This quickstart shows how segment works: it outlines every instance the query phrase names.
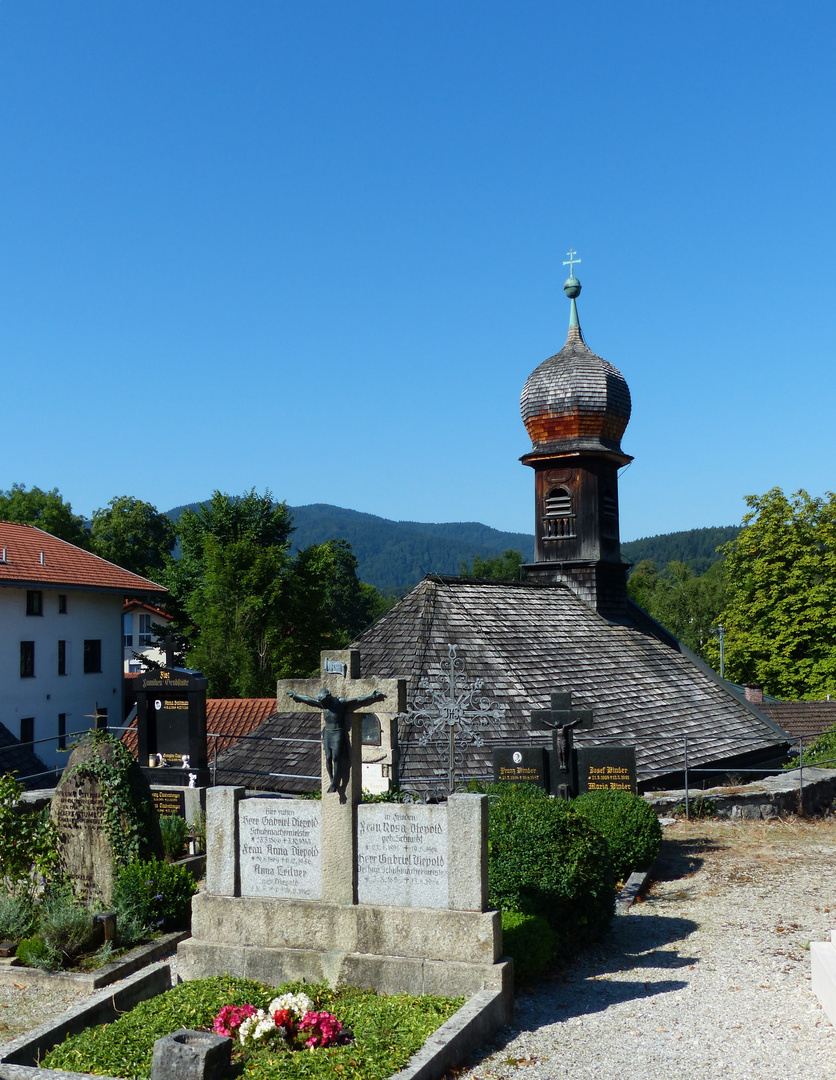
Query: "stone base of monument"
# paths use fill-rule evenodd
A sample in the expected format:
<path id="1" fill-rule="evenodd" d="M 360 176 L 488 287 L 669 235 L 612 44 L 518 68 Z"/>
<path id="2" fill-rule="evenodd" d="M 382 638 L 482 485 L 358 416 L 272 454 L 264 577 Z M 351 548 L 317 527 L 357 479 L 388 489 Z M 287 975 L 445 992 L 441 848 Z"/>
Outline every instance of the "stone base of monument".
<path id="1" fill-rule="evenodd" d="M 836 930 L 831 930 L 831 941 L 821 942 L 811 942 L 810 946 L 812 977 L 812 988 L 831 1024 L 836 1025 Z"/>
<path id="2" fill-rule="evenodd" d="M 354 906 L 260 898 L 214 896 L 203 893 L 193 897 L 192 936 L 178 946 L 178 972 L 184 980 L 226 973 L 275 985 L 291 980 L 326 981 L 332 986 L 349 985 L 391 993 L 458 995 L 470 996 L 483 989 L 502 990 L 509 1018 L 513 1001 L 512 962 L 501 958 L 501 922 L 499 912 L 475 912 L 368 905 Z"/>

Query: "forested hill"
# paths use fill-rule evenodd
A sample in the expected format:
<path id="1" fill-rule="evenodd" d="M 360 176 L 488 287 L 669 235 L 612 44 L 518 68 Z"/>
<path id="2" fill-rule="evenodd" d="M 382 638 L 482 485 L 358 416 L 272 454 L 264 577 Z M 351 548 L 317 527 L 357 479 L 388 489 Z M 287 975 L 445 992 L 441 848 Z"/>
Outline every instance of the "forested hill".
<path id="1" fill-rule="evenodd" d="M 457 574 L 463 562 L 471 564 L 475 556 L 485 559 L 495 558 L 510 549 L 521 551 L 525 562 L 533 560 L 534 542 L 532 535 L 500 531 L 476 522 L 430 523 L 395 521 L 370 514 L 325 504 L 311 504 L 289 508 L 293 514 L 295 531 L 292 535 L 293 550 L 340 537 L 349 541 L 358 563 L 358 577 L 385 592 L 402 592 L 416 584 L 426 573 Z M 702 573 L 716 558 L 715 547 L 737 536 L 740 527 L 731 526 L 723 528 L 704 528 L 640 539 L 622 544 L 622 551 L 635 565 L 643 559 L 653 559 L 660 571 L 672 560 L 686 561 L 697 573 Z M 167 513 L 175 521 L 186 507 L 177 507 Z"/>
<path id="2" fill-rule="evenodd" d="M 653 560 L 660 572 L 672 561 L 679 561 L 688 564 L 697 575 L 704 573 L 710 565 L 718 560 L 717 548 L 737 537 L 741 530 L 741 525 L 740 526 L 709 527 L 653 536 L 622 543 L 621 548 L 623 555 L 636 565 L 643 560 Z"/>
<path id="3" fill-rule="evenodd" d="M 457 574 L 463 561 L 471 562 L 476 555 L 485 559 L 494 557 L 509 549 L 521 550 L 526 561 L 533 560 L 533 536 L 497 530 L 476 522 L 442 523 L 422 523 L 392 520 L 324 504 L 292 507 L 295 529 L 292 539 L 295 548 L 336 538 L 348 539 L 358 563 L 358 577 L 382 590 L 403 590 L 415 584 L 427 573 Z"/>

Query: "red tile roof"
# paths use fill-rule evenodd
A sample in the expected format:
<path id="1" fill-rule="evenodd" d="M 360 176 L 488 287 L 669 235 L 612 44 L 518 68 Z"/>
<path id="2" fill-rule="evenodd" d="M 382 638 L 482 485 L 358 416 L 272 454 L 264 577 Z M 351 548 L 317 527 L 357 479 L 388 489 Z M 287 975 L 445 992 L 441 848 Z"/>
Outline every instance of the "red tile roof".
<path id="1" fill-rule="evenodd" d="M 167 592 L 165 588 L 33 526 L 0 521 L 0 556 L 5 552 L 5 560 L 0 559 L 0 585 L 46 585 L 74 587 L 121 593 L 156 593 L 161 595 Z"/>
<path id="2" fill-rule="evenodd" d="M 208 758 L 211 765 L 215 752 L 216 743 L 218 756 L 234 745 L 244 736 L 250 734 L 267 719 L 276 714 L 276 698 L 252 698 L 250 699 L 207 699 L 206 731 L 208 735 L 218 738 L 208 738 Z M 122 737 L 123 744 L 136 756 L 137 750 L 136 720 L 132 724 Z"/>
<path id="3" fill-rule="evenodd" d="M 171 616 L 161 609 L 150 604 L 137 600 L 126 600 L 123 606 L 123 612 L 126 614 L 137 610 L 151 613 L 160 617 L 168 622 L 171 621 Z"/>
<path id="4" fill-rule="evenodd" d="M 825 731 L 836 726 L 836 701 L 765 701 L 757 705 L 758 709 L 770 717 L 782 727 L 795 739 L 803 739 L 805 746 Z"/>

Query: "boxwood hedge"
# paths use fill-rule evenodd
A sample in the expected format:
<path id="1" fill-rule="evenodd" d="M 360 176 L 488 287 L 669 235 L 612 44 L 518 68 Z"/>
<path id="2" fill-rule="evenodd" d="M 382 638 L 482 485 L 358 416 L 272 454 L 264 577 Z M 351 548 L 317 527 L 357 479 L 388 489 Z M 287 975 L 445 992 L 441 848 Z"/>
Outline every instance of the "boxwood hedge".
<path id="1" fill-rule="evenodd" d="M 624 881 L 633 870 L 645 870 L 657 855 L 661 844 L 661 828 L 653 808 L 643 799 L 627 791 L 612 790 L 589 792 L 581 795 L 572 802 L 573 808 L 604 836 L 609 846 L 616 878 Z"/>
<path id="2" fill-rule="evenodd" d="M 614 909 L 614 879 L 608 845 L 601 835 L 565 801 L 551 798 L 540 788 L 526 785 L 494 785 L 488 789 L 490 800 L 489 829 L 489 893 L 491 905 L 504 910 L 542 916 L 554 932 L 556 956 L 564 961 L 586 944 L 601 937 L 609 925 Z"/>

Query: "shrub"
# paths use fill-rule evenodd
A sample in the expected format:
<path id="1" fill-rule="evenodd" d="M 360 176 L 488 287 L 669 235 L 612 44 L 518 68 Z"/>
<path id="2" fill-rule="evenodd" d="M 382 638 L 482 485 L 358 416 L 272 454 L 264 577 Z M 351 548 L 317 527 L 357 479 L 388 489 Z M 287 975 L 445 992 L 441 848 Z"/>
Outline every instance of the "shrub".
<path id="1" fill-rule="evenodd" d="M 503 952 L 513 959 L 515 982 L 525 982 L 534 980 L 543 976 L 554 959 L 557 945 L 555 934 L 545 919 L 537 915 L 529 915 L 514 911 L 502 911 Z"/>
<path id="2" fill-rule="evenodd" d="M 830 728 L 813 741 L 803 752 L 802 761 L 803 765 L 808 766 L 816 765 L 825 768 L 836 768 L 836 728 Z M 797 755 L 784 767 L 790 769 L 798 768 L 799 761 Z"/>
<path id="3" fill-rule="evenodd" d="M 36 924 L 36 911 L 29 900 L 21 897 L 9 896 L 0 896 L 0 940 L 6 940 L 19 941 L 32 933 Z"/>
<path id="4" fill-rule="evenodd" d="M 147 861 L 130 863 L 119 872 L 113 894 L 113 907 L 117 914 L 117 923 L 122 943 L 128 945 L 155 931 L 167 931 L 187 928 L 190 921 L 190 900 L 197 887 L 192 875 L 184 868 L 156 860 Z"/>
<path id="5" fill-rule="evenodd" d="M 160 817 L 160 827 L 162 842 L 163 854 L 171 859 L 179 859 L 185 852 L 186 840 L 188 832 L 188 825 L 185 819 L 176 814 L 170 816 Z"/>
<path id="6" fill-rule="evenodd" d="M 10 772 L 0 776 L 0 856 L 0 886 L 5 894 L 14 897 L 34 898 L 38 880 L 41 875 L 47 875 L 57 861 L 54 829 L 45 814 L 31 811 L 20 802 L 24 788 Z"/>
<path id="7" fill-rule="evenodd" d="M 94 920 L 91 912 L 86 906 L 75 899 L 70 887 L 59 887 L 45 895 L 39 911 L 38 926 L 38 935 L 59 959 L 58 967 L 71 961 L 91 945 L 95 932 Z"/>
<path id="8" fill-rule="evenodd" d="M 661 829 L 655 811 L 645 800 L 631 792 L 616 790 L 604 790 L 584 793 L 574 800 L 572 805 L 575 811 L 585 817 L 593 827 L 603 835 L 609 845 L 615 876 L 624 881 L 633 870 L 645 870 L 657 855 L 661 844 Z"/>
<path id="9" fill-rule="evenodd" d="M 551 798 L 540 788 L 523 785 L 494 785 L 487 790 L 491 796 L 489 823 L 489 892 L 491 904 L 502 909 L 543 916 L 556 935 L 556 956 L 566 960 L 579 948 L 601 936 L 609 925 L 614 909 L 614 882 L 608 847 L 603 837 L 563 801 Z"/>
<path id="10" fill-rule="evenodd" d="M 59 968 L 61 964 L 61 956 L 59 952 L 50 946 L 38 935 L 34 935 L 19 942 L 16 952 L 17 959 L 23 966 L 52 970 Z"/>

